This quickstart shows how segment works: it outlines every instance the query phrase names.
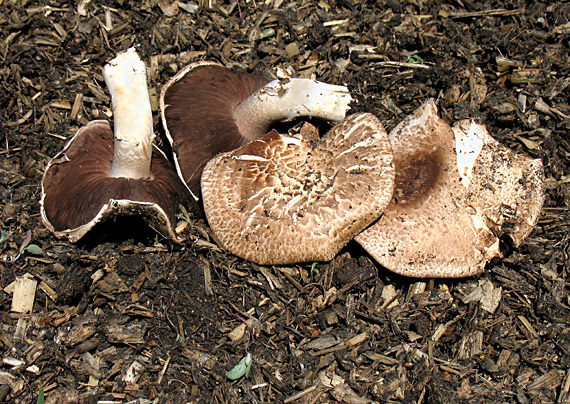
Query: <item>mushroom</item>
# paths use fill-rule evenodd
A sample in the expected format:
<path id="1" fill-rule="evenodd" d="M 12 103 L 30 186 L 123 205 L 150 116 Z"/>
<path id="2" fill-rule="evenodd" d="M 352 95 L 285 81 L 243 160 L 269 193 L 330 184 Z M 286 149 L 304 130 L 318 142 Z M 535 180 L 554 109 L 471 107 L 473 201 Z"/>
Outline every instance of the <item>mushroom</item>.
<path id="1" fill-rule="evenodd" d="M 538 219 L 544 199 L 543 169 L 541 161 L 517 154 L 493 139 L 484 127 L 469 120 L 458 122 L 452 128 L 438 116 L 435 101 L 429 100 L 393 129 L 389 136 L 393 148 L 396 173 L 394 197 L 381 218 L 355 238 L 381 265 L 399 274 L 415 277 L 466 277 L 482 272 L 486 263 L 492 258 L 500 255 L 499 237 L 509 235 L 517 247 L 529 233 Z"/>
<path id="2" fill-rule="evenodd" d="M 82 127 L 58 154 L 48 163 L 42 179 L 41 214 L 44 225 L 59 237 L 67 236 L 71 242 L 78 241 L 96 224 L 113 215 L 126 214 L 142 214 L 161 231 L 176 241 L 181 241 L 174 232 L 176 210 L 179 203 L 185 204 L 189 198 L 189 194 L 164 155 L 153 144 L 152 114 L 147 87 L 145 66 L 133 48 L 118 56 L 104 67 L 103 74 L 111 95 L 114 114 L 114 134 L 109 123 L 104 120 L 95 120 Z"/>
<path id="3" fill-rule="evenodd" d="M 395 175 L 391 147 L 383 126 L 375 116 L 369 113 L 361 113 L 350 116 L 335 126 L 320 139 L 313 125 L 305 124 L 297 134 L 282 135 L 273 130 L 263 137 L 232 151 L 220 154 L 208 162 L 203 172 L 201 182 L 204 210 L 211 229 L 222 246 L 233 254 L 262 265 L 281 265 L 301 262 L 330 260 L 357 234 L 378 218 L 391 199 Z"/>
<path id="4" fill-rule="evenodd" d="M 206 162 L 219 153 L 232 150 L 266 134 L 271 124 L 280 121 L 293 119 L 300 116 L 311 116 L 333 121 L 343 119 L 352 99 L 346 87 L 327 84 L 309 79 L 294 79 L 269 81 L 255 75 L 236 71 L 211 62 L 199 62 L 188 65 L 167 82 L 161 91 L 159 106 L 165 133 L 171 144 L 175 158 L 175 164 L 179 175 L 197 200 L 199 195 L 201 174 Z"/>

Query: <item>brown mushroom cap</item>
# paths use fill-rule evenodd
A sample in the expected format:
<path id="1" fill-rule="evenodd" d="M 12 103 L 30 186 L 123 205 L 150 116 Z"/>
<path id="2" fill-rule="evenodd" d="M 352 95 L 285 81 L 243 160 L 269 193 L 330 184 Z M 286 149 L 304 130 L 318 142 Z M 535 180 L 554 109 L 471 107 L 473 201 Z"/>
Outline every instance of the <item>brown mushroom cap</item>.
<path id="1" fill-rule="evenodd" d="M 176 210 L 179 203 L 186 205 L 189 201 L 189 194 L 165 157 L 157 148 L 153 149 L 150 178 L 140 179 L 109 177 L 114 152 L 114 134 L 108 122 L 103 120 L 95 120 L 81 128 L 60 153 L 51 160 L 46 168 L 42 181 L 41 213 L 44 224 L 59 237 L 67 236 L 72 242 L 79 240 L 96 224 L 111 216 L 122 214 L 141 214 L 148 218 L 159 231 L 177 241 L 181 241 L 174 232 Z"/>
<path id="2" fill-rule="evenodd" d="M 363 113 L 349 116 L 320 139 L 315 129 L 306 124 L 298 135 L 281 135 L 274 131 L 233 151 L 218 155 L 206 165 L 202 177 L 202 192 L 205 212 L 210 226 L 222 246 L 234 254 L 262 265 L 272 265 L 332 259 L 345 244 L 380 215 L 391 199 L 394 177 L 391 147 L 382 125 L 373 114 Z"/>
<path id="3" fill-rule="evenodd" d="M 466 121 L 458 123 L 453 129 L 439 117 L 433 100 L 429 100 L 397 126 L 389 135 L 394 152 L 396 175 L 394 198 L 379 220 L 355 238 L 381 265 L 399 274 L 415 277 L 466 277 L 482 272 L 486 263 L 492 258 L 500 254 L 497 234 L 510 234 L 517 245 L 536 223 L 544 198 L 542 163 L 514 153 L 494 140 L 481 126 Z M 459 135 L 463 133 L 463 141 L 457 140 L 454 131 Z M 476 125 L 476 134 L 472 125 Z"/>
<path id="4" fill-rule="evenodd" d="M 202 62 L 189 65 L 176 74 L 162 89 L 159 101 L 161 116 L 166 135 L 170 141 L 175 158 L 176 169 L 194 195 L 198 195 L 200 190 L 200 178 L 203 167 L 216 154 L 234 149 L 252 140 L 243 137 L 231 115 L 235 107 L 269 81 L 256 75 L 236 71 L 210 62 Z"/>

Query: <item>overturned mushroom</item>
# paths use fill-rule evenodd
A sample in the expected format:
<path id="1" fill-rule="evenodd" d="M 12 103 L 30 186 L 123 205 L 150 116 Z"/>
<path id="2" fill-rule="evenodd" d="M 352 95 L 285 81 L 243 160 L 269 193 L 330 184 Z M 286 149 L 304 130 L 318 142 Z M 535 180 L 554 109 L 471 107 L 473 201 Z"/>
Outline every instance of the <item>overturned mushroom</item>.
<path id="1" fill-rule="evenodd" d="M 147 87 L 145 66 L 133 48 L 118 56 L 104 67 L 103 74 L 111 95 L 114 113 L 114 133 L 107 121 L 99 120 L 93 121 L 84 126 L 48 164 L 42 179 L 41 213 L 44 224 L 59 237 L 67 236 L 72 243 L 79 240 L 96 224 L 111 216 L 121 214 L 144 214 L 156 228 L 176 241 L 180 241 L 173 229 L 178 204 L 187 202 L 189 194 L 164 155 L 153 144 L 152 115 Z"/>
<path id="2" fill-rule="evenodd" d="M 233 151 L 219 155 L 206 164 L 201 180 L 204 208 L 209 224 L 221 245 L 234 254 L 262 265 L 289 264 L 299 262 L 329 260 L 360 231 L 377 219 L 391 199 L 394 180 L 391 148 L 385 130 L 377 118 L 371 114 L 363 113 L 350 116 L 334 127 L 320 139 L 314 127 L 306 123 L 298 135 L 282 135 L 274 131 Z"/>
<path id="3" fill-rule="evenodd" d="M 538 219 L 544 199 L 543 170 L 541 161 L 519 155 L 494 140 L 482 126 L 470 121 L 461 121 L 452 128 L 439 117 L 433 100 L 429 100 L 396 127 L 389 135 L 394 151 L 396 178 L 394 198 L 379 220 L 355 238 L 380 264 L 397 273 L 415 277 L 464 277 L 482 272 L 486 263 L 492 258 L 500 254 L 498 236 L 509 235 L 517 247 L 529 233 Z"/>
<path id="4" fill-rule="evenodd" d="M 247 73 L 235 71 L 210 62 L 199 62 L 187 66 L 171 79 L 162 89 L 159 102 L 162 122 L 167 136 L 171 144 L 175 158 L 175 164 L 180 177 L 187 185 L 196 198 L 200 193 L 200 177 L 206 162 L 219 153 L 232 150 L 264 135 L 273 123 L 301 116 L 310 116 L 335 121 L 344 118 L 349 104 L 352 99 L 346 87 L 327 84 L 307 79 L 274 80 L 270 82 L 260 77 Z"/>

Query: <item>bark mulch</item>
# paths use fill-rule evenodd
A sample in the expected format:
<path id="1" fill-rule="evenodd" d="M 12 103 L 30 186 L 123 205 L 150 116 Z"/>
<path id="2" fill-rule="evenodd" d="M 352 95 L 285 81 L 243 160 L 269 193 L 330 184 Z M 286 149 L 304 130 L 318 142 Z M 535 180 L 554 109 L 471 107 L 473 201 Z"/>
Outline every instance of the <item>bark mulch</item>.
<path id="1" fill-rule="evenodd" d="M 2 233 L 0 273 L 0 402 L 17 403 L 45 403 L 118 403 L 570 403 L 570 299 L 569 295 L 570 159 L 569 51 L 570 4 L 559 1 L 399 1 L 327 0 L 173 1 L 163 0 L 55 1 L 0 0 L 0 229 Z M 207 60 L 274 78 L 280 72 L 349 86 L 359 100 L 354 109 L 376 113 L 389 130 L 430 96 L 436 98 L 443 118 L 449 122 L 471 117 L 486 125 L 497 139 L 515 150 L 543 160 L 548 194 L 536 231 L 517 249 L 503 239 L 503 257 L 491 260 L 482 275 L 460 280 L 410 279 L 389 273 L 352 242 L 331 262 L 281 267 L 259 267 L 220 250 L 211 238 L 204 218 L 196 215 L 178 224 L 187 242 L 176 246 L 133 218 L 105 224 L 76 245 L 56 238 L 43 227 L 39 213 L 40 179 L 47 162 L 81 126 L 93 119 L 110 117 L 110 100 L 100 71 L 105 62 L 134 45 L 147 64 L 155 109 L 158 91 L 169 78 L 190 61 Z M 232 383 L 225 374 L 250 353 L 250 375 Z M 31 291 L 31 313 L 22 308 L 19 290 Z M 155 113 L 155 129 L 164 146 L 162 131 Z"/>

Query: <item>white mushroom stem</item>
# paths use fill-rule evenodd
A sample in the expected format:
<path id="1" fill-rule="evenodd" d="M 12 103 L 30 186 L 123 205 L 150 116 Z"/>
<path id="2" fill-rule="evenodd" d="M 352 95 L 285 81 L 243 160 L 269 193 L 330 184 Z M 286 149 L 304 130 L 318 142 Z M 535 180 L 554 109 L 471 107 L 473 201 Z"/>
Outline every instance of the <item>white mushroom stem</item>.
<path id="1" fill-rule="evenodd" d="M 249 139 L 254 139 L 264 134 L 272 123 L 280 121 L 285 121 L 304 116 L 316 117 L 336 122 L 344 119 L 352 98 L 347 87 L 329 84 L 309 79 L 292 78 L 294 79 L 272 81 L 239 104 L 234 110 L 234 119 L 242 135 Z"/>
<path id="2" fill-rule="evenodd" d="M 119 55 L 104 67 L 103 74 L 105 81 L 111 95 L 114 118 L 114 157 L 109 177 L 145 178 L 150 177 L 150 171 L 152 150 L 153 134 L 151 105 L 147 87 L 146 67 L 133 47 Z"/>

